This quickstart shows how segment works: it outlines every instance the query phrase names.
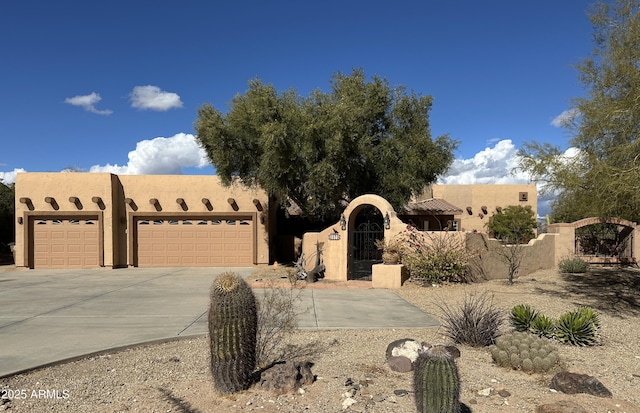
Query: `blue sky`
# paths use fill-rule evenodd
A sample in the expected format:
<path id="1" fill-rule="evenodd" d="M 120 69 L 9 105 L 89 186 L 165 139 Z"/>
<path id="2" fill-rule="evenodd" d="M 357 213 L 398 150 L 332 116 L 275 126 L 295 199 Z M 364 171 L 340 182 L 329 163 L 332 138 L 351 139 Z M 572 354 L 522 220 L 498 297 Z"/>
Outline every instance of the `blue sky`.
<path id="1" fill-rule="evenodd" d="M 438 2 L 412 1 L 248 1 L 226 2 L 194 1 L 12 1 L 4 2 L 0 15 L 0 179 L 11 183 L 17 171 L 60 171 L 66 168 L 123 173 L 213 173 L 192 137 L 198 107 L 207 102 L 224 112 L 233 95 L 247 90 L 247 81 L 257 77 L 281 90 L 293 87 L 303 96 L 315 89 L 328 90 L 332 73 L 349 73 L 354 67 L 434 98 L 431 122 L 433 137 L 447 133 L 460 142 L 454 165 L 441 183 L 509 183 L 526 179 L 509 175 L 516 151 L 525 141 L 545 141 L 566 148 L 569 137 L 564 129 L 553 125 L 555 119 L 571 108 L 570 99 L 584 94 L 573 66 L 588 55 L 592 47 L 590 25 L 586 13 L 592 2 L 579 0 L 526 2 L 509 0 Z"/>

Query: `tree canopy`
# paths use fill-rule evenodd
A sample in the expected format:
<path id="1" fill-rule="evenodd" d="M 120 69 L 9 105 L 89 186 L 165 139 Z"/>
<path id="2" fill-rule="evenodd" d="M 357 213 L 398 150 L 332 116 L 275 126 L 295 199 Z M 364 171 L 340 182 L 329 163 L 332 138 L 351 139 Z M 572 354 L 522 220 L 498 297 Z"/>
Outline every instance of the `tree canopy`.
<path id="1" fill-rule="evenodd" d="M 500 213 L 495 214 L 491 216 L 485 226 L 493 237 L 507 244 L 518 244 L 527 243 L 536 236 L 534 230 L 537 226 L 535 214 L 530 206 L 514 205 L 516 206 L 508 206 Z"/>
<path id="2" fill-rule="evenodd" d="M 554 203 L 552 219 L 556 222 L 561 221 L 569 222 L 589 216 L 618 217 L 636 221 L 640 218 L 640 193 L 637 189 L 637 184 L 640 180 L 640 143 L 638 137 L 640 127 L 640 0 L 617 0 L 611 3 L 597 2 L 589 14 L 594 31 L 593 35 L 594 47 L 590 55 L 576 66 L 579 80 L 585 86 L 586 96 L 572 99 L 574 118 L 569 119 L 566 126 L 573 136 L 569 144 L 576 149 L 574 156 L 568 157 L 557 147 L 547 144 L 529 143 L 520 151 L 522 169 L 531 173 L 533 179 L 545 183 L 547 191 L 556 191 L 559 195 Z"/>
<path id="3" fill-rule="evenodd" d="M 304 216 L 318 220 L 335 219 L 350 200 L 367 192 L 382 195 L 396 208 L 404 206 L 413 194 L 419 193 L 450 167 L 457 143 L 446 135 L 431 139 L 429 112 L 432 106 L 432 97 L 410 93 L 403 87 L 391 88 L 387 80 L 376 76 L 368 81 L 362 70 L 354 70 L 350 75 L 334 74 L 331 80 L 331 90 L 327 93 L 317 90 L 303 98 L 293 88 L 279 94 L 273 86 L 256 79 L 249 82 L 247 91 L 234 97 L 226 114 L 207 104 L 199 108 L 195 126 L 197 137 L 224 184 L 231 184 L 237 177 L 244 185 L 259 185 L 271 195 L 276 196 L 285 207 L 294 202 Z"/>

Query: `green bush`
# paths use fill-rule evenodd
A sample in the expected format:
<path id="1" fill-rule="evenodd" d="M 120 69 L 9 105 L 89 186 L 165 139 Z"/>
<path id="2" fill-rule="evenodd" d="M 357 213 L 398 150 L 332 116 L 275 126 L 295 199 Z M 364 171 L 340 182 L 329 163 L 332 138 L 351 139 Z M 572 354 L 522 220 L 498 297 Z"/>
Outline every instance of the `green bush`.
<path id="1" fill-rule="evenodd" d="M 419 231 L 411 226 L 397 237 L 402 241 L 401 260 L 408 270 L 412 279 L 420 281 L 425 284 L 436 284 L 444 282 L 450 282 L 459 283 L 472 281 L 470 271 L 470 263 L 474 256 L 471 252 L 466 251 L 465 238 L 455 233 L 444 232 L 437 234 L 430 234 Z"/>
<path id="2" fill-rule="evenodd" d="M 561 273 L 584 273 L 588 271 L 589 267 L 589 263 L 585 261 L 578 257 L 565 257 L 560 260 L 558 265 Z"/>
<path id="3" fill-rule="evenodd" d="M 474 296 L 466 296 L 463 304 L 459 307 L 452 307 L 445 303 L 441 304 L 437 304 L 443 314 L 443 320 L 442 325 L 445 331 L 445 335 L 456 343 L 465 344 L 475 347 L 487 346 L 493 344 L 499 335 L 499 330 L 504 320 L 503 313 L 499 308 L 495 307 L 491 299 L 485 294 Z"/>
<path id="4" fill-rule="evenodd" d="M 495 345 L 490 347 L 490 351 L 493 359 L 499 366 L 522 370 L 528 373 L 541 372 L 545 372 L 551 369 L 558 363 L 559 357 L 557 352 L 553 345 L 546 340 L 523 332 L 513 332 L 501 336 L 497 338 Z"/>

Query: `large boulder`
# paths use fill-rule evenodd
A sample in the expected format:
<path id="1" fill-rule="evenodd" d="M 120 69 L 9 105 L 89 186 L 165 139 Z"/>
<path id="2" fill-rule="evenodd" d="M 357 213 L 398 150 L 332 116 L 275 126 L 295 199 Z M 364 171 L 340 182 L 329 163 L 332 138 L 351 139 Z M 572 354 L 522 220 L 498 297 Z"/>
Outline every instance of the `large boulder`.
<path id="1" fill-rule="evenodd" d="M 584 374 L 573 373 L 565 371 L 556 374 L 551 381 L 550 388 L 568 394 L 584 393 L 599 397 L 612 397 L 612 393 L 598 380 L 594 377 Z"/>

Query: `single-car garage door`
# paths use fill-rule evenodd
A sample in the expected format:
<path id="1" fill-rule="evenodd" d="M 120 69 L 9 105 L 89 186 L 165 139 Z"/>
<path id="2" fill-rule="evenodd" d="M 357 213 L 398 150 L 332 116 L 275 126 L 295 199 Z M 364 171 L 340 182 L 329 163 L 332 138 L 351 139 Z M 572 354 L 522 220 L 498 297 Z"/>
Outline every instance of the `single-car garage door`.
<path id="1" fill-rule="evenodd" d="M 254 224 L 250 218 L 190 219 L 174 218 L 176 219 L 138 219 L 136 224 L 137 234 L 137 265 L 141 267 L 182 266 L 250 266 L 254 264 Z"/>
<path id="2" fill-rule="evenodd" d="M 97 219 L 62 219 L 34 219 L 33 224 L 33 250 L 32 267 L 37 268 L 81 268 L 96 267 L 100 266 L 99 255 L 99 224 Z"/>

